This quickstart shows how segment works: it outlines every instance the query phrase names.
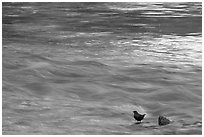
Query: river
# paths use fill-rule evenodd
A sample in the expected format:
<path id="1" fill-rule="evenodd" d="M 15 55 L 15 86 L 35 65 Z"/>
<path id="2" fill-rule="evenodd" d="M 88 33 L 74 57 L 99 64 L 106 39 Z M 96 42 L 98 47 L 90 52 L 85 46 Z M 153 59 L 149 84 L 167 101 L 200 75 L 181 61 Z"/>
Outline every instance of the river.
<path id="1" fill-rule="evenodd" d="M 2 5 L 2 123 L 2 135 L 19 135 L 23 134 L 34 135 L 48 135 L 52 134 L 75 135 L 121 135 L 140 134 L 144 135 L 161 134 L 202 134 L 202 3 L 96 3 L 35 3 L 4 3 Z M 147 114 L 141 124 L 136 124 L 132 114 L 134 110 Z M 157 121 L 160 114 L 168 118 L 173 122 L 164 126 L 159 126 Z"/>

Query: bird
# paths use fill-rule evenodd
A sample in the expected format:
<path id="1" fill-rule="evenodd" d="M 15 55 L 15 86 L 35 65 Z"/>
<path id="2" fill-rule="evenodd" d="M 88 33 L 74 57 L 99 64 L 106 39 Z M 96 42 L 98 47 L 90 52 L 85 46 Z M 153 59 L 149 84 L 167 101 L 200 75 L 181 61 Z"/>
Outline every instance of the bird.
<path id="1" fill-rule="evenodd" d="M 133 111 L 135 120 L 137 120 L 140 124 L 141 122 L 144 118 L 146 114 L 142 114 L 144 115 L 138 113 L 137 111 Z"/>

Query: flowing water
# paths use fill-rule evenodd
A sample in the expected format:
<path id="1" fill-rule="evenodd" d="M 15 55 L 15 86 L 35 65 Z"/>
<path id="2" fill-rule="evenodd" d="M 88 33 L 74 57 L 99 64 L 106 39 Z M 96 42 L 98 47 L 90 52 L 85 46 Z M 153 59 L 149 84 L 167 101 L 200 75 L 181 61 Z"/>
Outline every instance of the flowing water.
<path id="1" fill-rule="evenodd" d="M 192 134 L 202 134 L 202 12 L 202 3 L 2 3 L 2 39 L 3 43 L 2 48 L 2 134 L 66 134 L 70 135 L 81 134 Z M 132 110 L 147 114 L 141 124 L 135 124 Z M 168 126 L 158 126 L 158 115 L 164 115 L 172 121 Z"/>

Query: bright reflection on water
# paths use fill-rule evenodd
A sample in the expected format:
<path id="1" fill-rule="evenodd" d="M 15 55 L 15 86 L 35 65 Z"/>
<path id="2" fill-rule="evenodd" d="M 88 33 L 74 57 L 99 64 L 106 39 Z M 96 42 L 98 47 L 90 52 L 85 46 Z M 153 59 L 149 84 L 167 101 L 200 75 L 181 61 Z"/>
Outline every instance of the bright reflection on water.
<path id="1" fill-rule="evenodd" d="M 202 134 L 202 83 L 202 58 L 202 32 L 201 3 L 3 3 L 2 14 L 3 47 L 2 54 L 2 134 L 9 134 L 129 134 Z M 142 124 L 135 124 L 132 110 L 147 114 Z M 160 127 L 157 120 L 159 115 L 164 115 L 174 122 Z"/>

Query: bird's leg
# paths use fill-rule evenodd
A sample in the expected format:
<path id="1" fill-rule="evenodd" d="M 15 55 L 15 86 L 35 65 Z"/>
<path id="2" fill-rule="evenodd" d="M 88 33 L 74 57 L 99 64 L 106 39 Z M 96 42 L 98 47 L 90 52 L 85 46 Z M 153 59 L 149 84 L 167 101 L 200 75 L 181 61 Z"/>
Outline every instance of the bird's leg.
<path id="1" fill-rule="evenodd" d="M 138 121 L 134 124 L 141 124 L 141 121 Z"/>

